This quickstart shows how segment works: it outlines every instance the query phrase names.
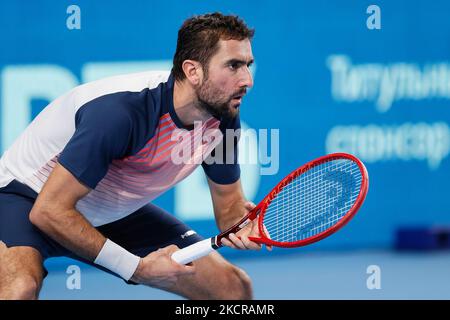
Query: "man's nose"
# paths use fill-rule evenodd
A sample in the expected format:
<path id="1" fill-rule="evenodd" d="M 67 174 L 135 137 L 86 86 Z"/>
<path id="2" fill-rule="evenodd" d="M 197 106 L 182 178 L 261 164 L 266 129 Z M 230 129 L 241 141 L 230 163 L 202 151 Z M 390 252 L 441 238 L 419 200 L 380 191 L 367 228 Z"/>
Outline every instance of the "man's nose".
<path id="1" fill-rule="evenodd" d="M 253 77 L 249 67 L 245 67 L 243 73 L 240 85 L 242 87 L 246 87 L 250 88 L 253 87 Z"/>

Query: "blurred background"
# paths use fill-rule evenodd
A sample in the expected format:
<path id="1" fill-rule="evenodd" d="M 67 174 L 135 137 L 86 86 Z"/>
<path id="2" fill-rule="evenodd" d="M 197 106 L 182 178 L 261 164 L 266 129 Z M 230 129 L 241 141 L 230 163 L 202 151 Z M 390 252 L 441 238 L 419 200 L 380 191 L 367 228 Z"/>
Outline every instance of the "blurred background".
<path id="1" fill-rule="evenodd" d="M 361 210 L 347 226 L 332 237 L 310 246 L 291 250 L 276 249 L 272 252 L 242 252 L 226 249 L 221 252 L 234 263 L 245 269 L 253 279 L 256 299 L 450 299 L 450 198 L 447 184 L 449 180 L 450 122 L 450 2 L 442 0 L 342 1 L 191 1 L 48 0 L 28 1 L 1 0 L 0 5 L 0 152 L 5 151 L 32 119 L 52 100 L 77 85 L 111 75 L 148 70 L 170 70 L 179 28 L 184 20 L 193 15 L 216 11 L 226 14 L 237 14 L 256 30 L 253 45 L 255 64 L 252 70 L 255 84 L 241 105 L 241 118 L 245 127 L 253 130 L 247 141 L 248 145 L 240 155 L 243 160 L 242 179 L 247 197 L 257 203 L 284 176 L 301 164 L 327 153 L 342 151 L 355 154 L 366 164 L 370 177 L 369 194 Z M 46 266 L 50 272 L 41 294 L 42 299 L 178 299 L 174 295 L 144 287 L 127 286 L 120 280 L 73 260 L 59 258 L 47 260 Z M 210 197 L 202 168 L 154 202 L 189 224 L 205 237 L 217 234 Z M 265 131 L 270 139 L 266 149 L 261 142 Z M 257 155 L 257 161 L 244 161 L 253 155 Z"/>

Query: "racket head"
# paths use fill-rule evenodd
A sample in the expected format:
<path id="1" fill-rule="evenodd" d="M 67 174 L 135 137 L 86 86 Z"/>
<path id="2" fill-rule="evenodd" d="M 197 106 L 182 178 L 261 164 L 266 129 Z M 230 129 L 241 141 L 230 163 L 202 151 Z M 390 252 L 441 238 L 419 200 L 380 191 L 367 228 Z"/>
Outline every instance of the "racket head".
<path id="1" fill-rule="evenodd" d="M 369 184 L 368 172 L 363 163 L 353 155 L 345 153 L 333 153 L 313 160 L 293 171 L 280 182 L 261 202 L 258 206 L 259 213 L 258 218 L 258 225 L 260 238 L 250 237 L 249 239 L 258 243 L 280 247 L 298 247 L 307 245 L 318 241 L 333 234 L 349 222 L 360 208 L 366 197 Z M 321 218 L 332 218 L 330 223 L 321 223 Z M 286 217 L 286 211 L 294 211 L 295 215 Z M 338 202 L 332 196 L 341 196 Z M 291 203 L 283 204 L 284 199 Z M 322 187 L 329 185 L 328 190 Z M 304 220 L 300 215 L 307 216 Z M 338 184 L 342 184 L 339 191 Z"/>

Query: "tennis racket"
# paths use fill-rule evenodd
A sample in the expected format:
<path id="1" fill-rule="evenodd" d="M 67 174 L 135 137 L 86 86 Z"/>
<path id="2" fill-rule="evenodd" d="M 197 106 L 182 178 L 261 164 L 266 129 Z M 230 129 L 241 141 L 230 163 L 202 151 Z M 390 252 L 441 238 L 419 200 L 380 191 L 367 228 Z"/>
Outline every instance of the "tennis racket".
<path id="1" fill-rule="evenodd" d="M 310 244 L 329 236 L 344 226 L 354 216 L 361 206 L 367 194 L 369 181 L 367 171 L 363 163 L 353 155 L 342 153 L 335 153 L 318 158 L 300 167 L 281 180 L 263 200 L 243 218 L 232 227 L 216 236 L 196 243 L 173 253 L 171 258 L 182 264 L 186 264 L 206 255 L 222 246 L 221 239 L 239 231 L 251 221 L 258 218 L 258 226 L 260 237 L 248 237 L 253 242 L 279 247 L 298 247 Z"/>

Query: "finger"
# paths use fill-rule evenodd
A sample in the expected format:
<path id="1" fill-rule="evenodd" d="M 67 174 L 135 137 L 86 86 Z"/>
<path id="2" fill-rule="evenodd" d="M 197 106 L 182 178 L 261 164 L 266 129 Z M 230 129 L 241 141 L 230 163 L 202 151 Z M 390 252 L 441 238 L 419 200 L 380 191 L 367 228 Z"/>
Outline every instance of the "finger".
<path id="1" fill-rule="evenodd" d="M 195 267 L 193 263 L 193 262 L 188 263 L 184 265 L 185 264 L 181 264 L 172 259 L 171 260 L 172 264 L 175 266 L 177 275 L 178 274 L 191 274 L 195 273 Z"/>
<path id="2" fill-rule="evenodd" d="M 232 242 L 225 238 L 222 238 L 221 241 L 222 244 L 228 247 L 235 249 L 241 249 L 237 247 L 232 243 Z"/>
<path id="3" fill-rule="evenodd" d="M 249 249 L 255 250 L 259 250 L 261 249 L 261 245 L 248 239 L 248 237 L 244 236 L 242 236 L 241 239 L 245 246 Z"/>
<path id="4" fill-rule="evenodd" d="M 268 231 L 268 230 L 265 225 L 263 225 L 264 231 L 265 234 L 267 238 L 271 239 L 270 234 Z"/>
<path id="5" fill-rule="evenodd" d="M 182 273 L 185 274 L 194 274 L 196 270 L 194 265 L 191 262 L 190 266 L 189 264 L 183 266 L 182 269 Z"/>
<path id="6" fill-rule="evenodd" d="M 265 235 L 266 233 L 267 238 L 271 239 L 270 235 L 265 225 L 263 225 L 264 231 Z M 268 251 L 272 251 L 273 247 L 270 245 L 266 245 L 266 248 Z"/>
<path id="7" fill-rule="evenodd" d="M 246 249 L 245 245 L 244 244 L 235 234 L 231 233 L 228 238 L 234 245 L 241 249 Z"/>

